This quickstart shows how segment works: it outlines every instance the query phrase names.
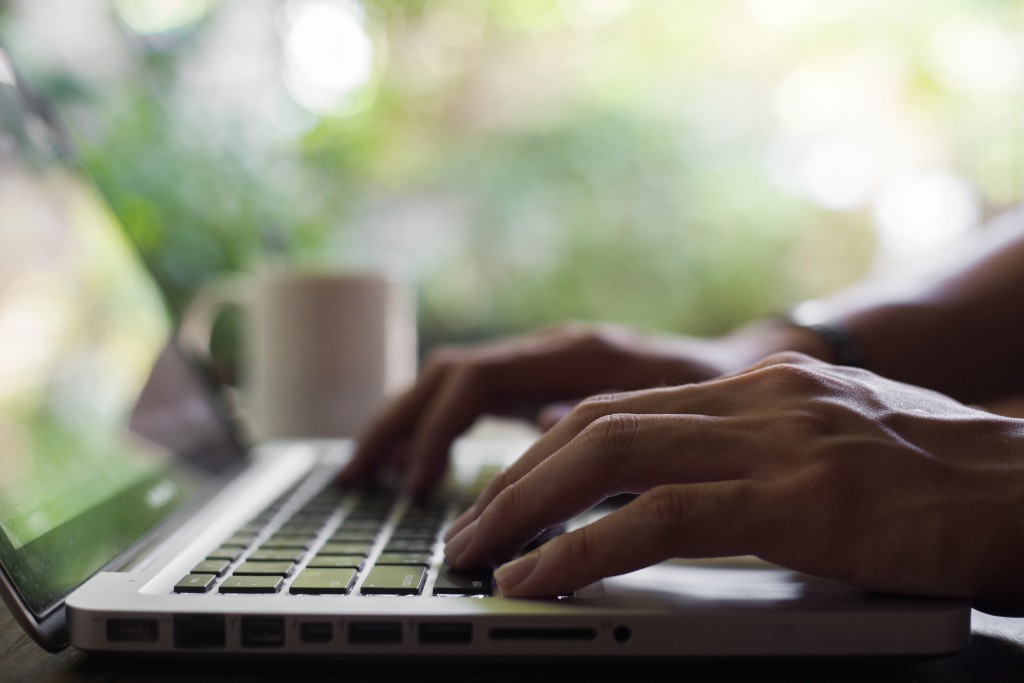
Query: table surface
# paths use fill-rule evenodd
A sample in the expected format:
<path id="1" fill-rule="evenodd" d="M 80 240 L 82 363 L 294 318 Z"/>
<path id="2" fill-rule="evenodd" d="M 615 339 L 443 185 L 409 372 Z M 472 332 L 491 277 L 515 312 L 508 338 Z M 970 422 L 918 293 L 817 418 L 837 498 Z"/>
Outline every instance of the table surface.
<path id="1" fill-rule="evenodd" d="M 500 665 L 468 659 L 434 662 L 315 660 L 301 661 L 263 658 L 199 659 L 185 657 L 133 658 L 92 655 L 71 649 L 55 655 L 42 650 L 22 632 L 6 607 L 0 604 L 0 681 L 81 682 L 173 682 L 302 680 L 309 683 L 320 681 L 427 681 L 454 680 L 491 681 L 620 681 L 624 680 L 679 681 L 894 681 L 942 682 L 959 681 L 1024 681 L 1024 619 L 998 618 L 974 612 L 971 645 L 959 654 L 937 660 L 909 662 L 890 660 L 844 660 L 673 662 L 504 662 Z"/>

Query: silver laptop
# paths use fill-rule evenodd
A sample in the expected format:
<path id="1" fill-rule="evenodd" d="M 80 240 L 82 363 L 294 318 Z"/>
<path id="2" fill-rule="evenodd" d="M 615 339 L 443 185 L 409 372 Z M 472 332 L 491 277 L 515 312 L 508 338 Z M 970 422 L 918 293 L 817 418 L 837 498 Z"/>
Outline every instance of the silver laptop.
<path id="1" fill-rule="evenodd" d="M 0 412 L 0 589 L 14 614 L 41 646 L 106 652 L 451 657 L 684 657 L 876 655 L 932 656 L 966 647 L 971 613 L 964 602 L 868 594 L 835 581 L 812 578 L 749 558 L 667 562 L 548 600 L 508 600 L 496 593 L 490 571 L 454 572 L 445 566 L 439 534 L 495 470 L 523 451 L 523 441 L 467 439 L 456 444 L 451 475 L 432 497 L 412 500 L 384 491 L 345 491 L 331 485 L 332 475 L 352 451 L 346 442 L 291 442 L 244 449 L 214 387 L 174 344 L 172 326 L 159 289 L 97 193 L 76 170 L 44 100 L 29 95 L 5 53 L 0 51 Z"/>

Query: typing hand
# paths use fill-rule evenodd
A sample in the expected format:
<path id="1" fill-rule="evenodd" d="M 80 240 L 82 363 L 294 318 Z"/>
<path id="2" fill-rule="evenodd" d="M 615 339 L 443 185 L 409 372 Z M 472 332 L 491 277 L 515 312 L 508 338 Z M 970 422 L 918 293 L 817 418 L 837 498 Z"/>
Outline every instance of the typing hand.
<path id="1" fill-rule="evenodd" d="M 453 567 L 465 568 L 503 563 L 540 531 L 565 521 L 616 492 L 642 493 L 633 502 L 584 528 L 558 537 L 495 572 L 499 587 L 506 596 L 543 596 L 569 593 L 603 577 L 625 573 L 668 558 L 749 554 L 811 574 L 836 578 L 872 590 L 973 598 L 993 610 L 1024 609 L 1024 541 L 1024 422 L 972 410 L 942 395 L 886 380 L 864 371 L 827 365 L 796 354 L 782 354 L 763 361 L 744 372 L 701 384 L 595 397 L 582 403 L 491 484 L 449 532 L 446 554 Z"/>
<path id="2" fill-rule="evenodd" d="M 553 401 L 575 400 L 608 389 L 626 390 L 704 380 L 738 368 L 774 349 L 764 351 L 758 335 L 738 335 L 727 341 L 645 335 L 621 327 L 572 325 L 533 335 L 472 347 L 448 347 L 429 356 L 419 380 L 370 426 L 350 464 L 339 475 L 340 482 L 352 484 L 367 481 L 389 466 L 403 472 L 405 490 L 422 493 L 438 480 L 444 469 L 451 442 L 483 414 L 543 415 L 541 408 Z"/>

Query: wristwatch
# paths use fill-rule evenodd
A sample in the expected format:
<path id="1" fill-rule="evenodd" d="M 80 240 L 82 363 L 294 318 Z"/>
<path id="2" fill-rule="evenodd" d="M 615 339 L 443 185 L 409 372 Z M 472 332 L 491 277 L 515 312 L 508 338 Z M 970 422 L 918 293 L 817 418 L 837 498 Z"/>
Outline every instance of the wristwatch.
<path id="1" fill-rule="evenodd" d="M 815 301 L 807 301 L 793 308 L 784 317 L 784 321 L 788 324 L 808 331 L 816 335 L 828 349 L 835 365 L 863 368 L 867 367 L 865 355 L 861 342 L 851 331 L 841 324 L 829 320 L 824 314 L 824 305 Z"/>

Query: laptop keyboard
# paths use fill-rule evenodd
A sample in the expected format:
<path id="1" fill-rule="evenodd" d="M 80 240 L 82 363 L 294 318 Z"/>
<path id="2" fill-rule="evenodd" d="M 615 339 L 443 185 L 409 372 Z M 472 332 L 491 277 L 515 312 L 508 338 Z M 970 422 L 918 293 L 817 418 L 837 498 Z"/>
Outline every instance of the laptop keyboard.
<path id="1" fill-rule="evenodd" d="M 415 596 L 424 594 L 430 579 L 430 594 L 444 596 L 491 596 L 494 584 L 491 571 L 457 571 L 444 564 L 438 539 L 446 523 L 470 501 L 440 494 L 428 499 L 412 500 L 387 492 L 342 489 L 329 484 L 329 474 L 321 472 L 283 495 L 229 537 L 174 586 L 176 593 L 331 595 Z M 495 472 L 481 473 L 481 485 Z"/>

